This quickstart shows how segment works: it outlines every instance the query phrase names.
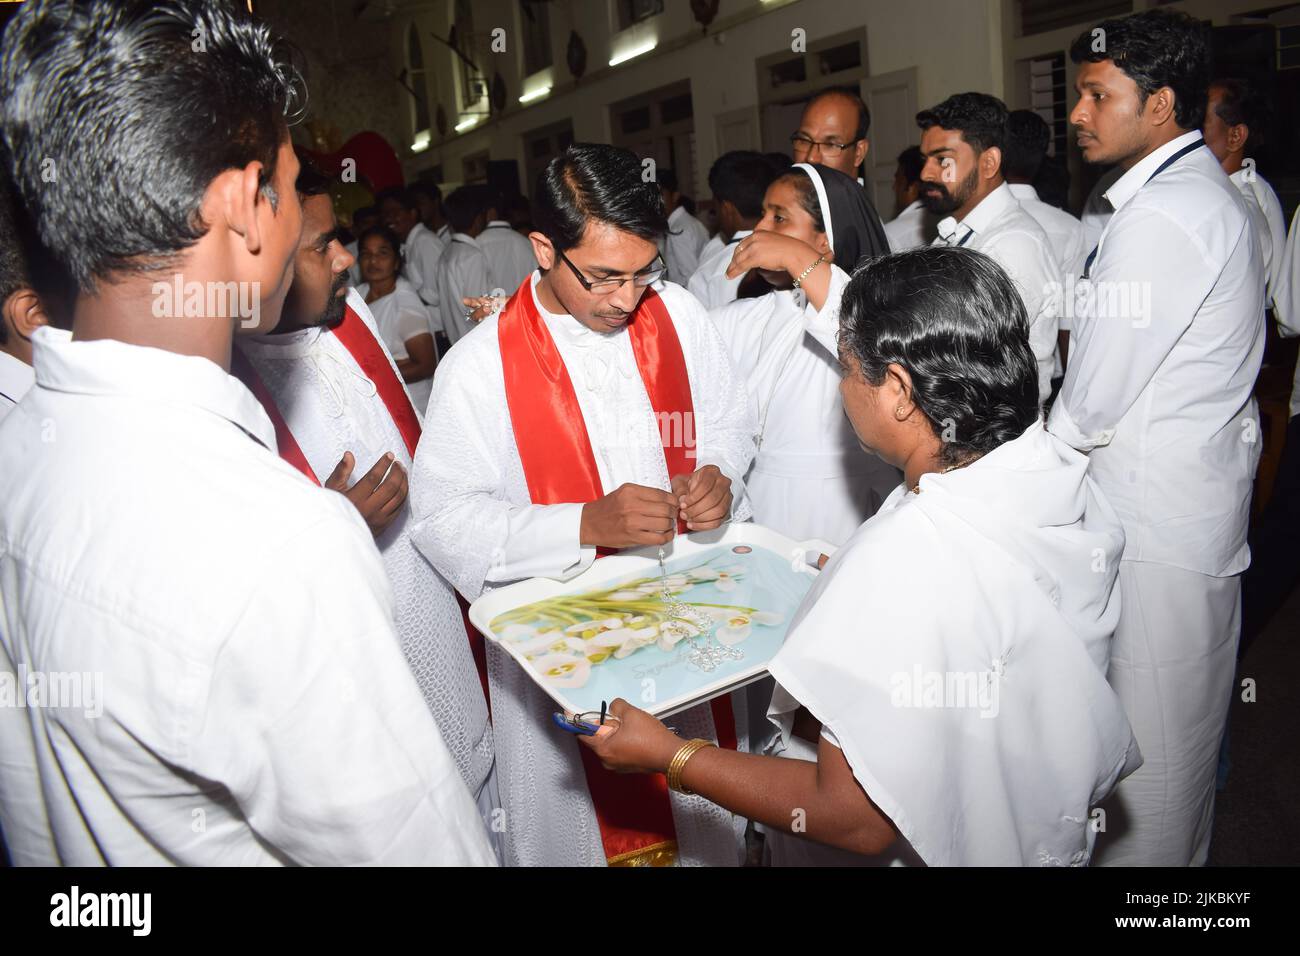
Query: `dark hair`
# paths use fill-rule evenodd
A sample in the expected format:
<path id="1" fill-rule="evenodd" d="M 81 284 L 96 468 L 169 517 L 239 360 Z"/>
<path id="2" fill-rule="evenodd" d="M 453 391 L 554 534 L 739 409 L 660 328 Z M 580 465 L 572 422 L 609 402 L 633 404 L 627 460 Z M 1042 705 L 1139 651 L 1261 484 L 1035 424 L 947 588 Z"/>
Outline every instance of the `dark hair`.
<path id="1" fill-rule="evenodd" d="M 906 147 L 897 157 L 898 166 L 909 186 L 919 182 L 926 160 L 918 145 Z"/>
<path id="2" fill-rule="evenodd" d="M 405 188 L 412 194 L 413 200 L 415 196 L 422 195 L 433 200 L 440 208 L 444 200 L 440 189 L 436 184 L 422 180 L 417 180 Z"/>
<path id="3" fill-rule="evenodd" d="M 762 205 L 766 190 L 777 174 L 769 161 L 759 152 L 738 150 L 725 153 L 714 162 L 709 171 L 708 184 L 715 200 L 731 202 L 743 218 L 756 219 L 763 215 Z"/>
<path id="4" fill-rule="evenodd" d="M 936 126 L 949 130 L 960 132 L 962 139 L 973 147 L 977 154 L 993 147 L 1003 149 L 1006 133 L 1007 109 L 1003 101 L 991 95 L 977 92 L 954 94 L 932 108 L 919 112 L 916 119 L 918 125 L 923 131 Z"/>
<path id="5" fill-rule="evenodd" d="M 656 180 L 661 188 L 670 192 L 679 192 L 679 182 L 674 168 L 668 167 L 658 167 L 656 170 Z"/>
<path id="6" fill-rule="evenodd" d="M 374 205 L 366 205 L 358 208 L 352 212 L 351 221 L 355 227 L 358 219 L 376 219 L 380 218 L 380 213 L 378 207 Z"/>
<path id="7" fill-rule="evenodd" d="M 1222 95 L 1215 109 L 1216 116 L 1228 126 L 1245 125 L 1249 128 L 1249 140 L 1253 148 L 1257 148 L 1264 141 L 1270 115 L 1270 103 L 1265 97 L 1261 96 L 1246 79 L 1235 77 L 1215 78 L 1208 86 L 1222 91 Z"/>
<path id="8" fill-rule="evenodd" d="M 380 208 L 387 200 L 392 200 L 407 210 L 418 213 L 418 205 L 413 191 L 407 187 L 399 186 L 391 186 L 380 191 L 375 198 L 375 207 Z"/>
<path id="9" fill-rule="evenodd" d="M 854 141 L 866 138 L 870 129 L 871 117 L 868 107 L 857 92 L 849 87 L 836 86 L 818 92 L 809 100 L 805 110 L 821 100 L 834 97 L 848 99 L 856 108 L 858 116 L 854 137 Z"/>
<path id="10" fill-rule="evenodd" d="M 1069 48 L 1073 63 L 1111 61 L 1136 83 L 1143 108 L 1148 97 L 1163 87 L 1169 87 L 1175 94 L 1175 121 L 1184 130 L 1199 128 L 1203 122 L 1210 69 L 1210 50 L 1206 26 L 1186 13 L 1152 9 L 1122 17 L 1105 20 L 1080 34 Z"/>
<path id="11" fill-rule="evenodd" d="M 378 236 L 392 248 L 397 262 L 397 274 L 400 275 L 404 261 L 401 242 L 393 231 L 384 225 L 375 225 L 362 231 L 357 241 L 358 261 L 366 240 L 372 236 Z"/>
<path id="12" fill-rule="evenodd" d="M 300 167 L 295 186 L 298 195 L 303 198 L 329 194 L 332 181 L 316 167 L 312 160 L 300 151 L 298 155 Z"/>
<path id="13" fill-rule="evenodd" d="M 789 169 L 793 164 L 793 160 L 790 155 L 782 152 L 766 152 L 762 154 L 768 161 L 772 167 L 774 177 Z"/>
<path id="14" fill-rule="evenodd" d="M 458 188 L 449 194 L 444 204 L 445 215 L 453 230 L 460 233 L 466 233 L 471 228 L 476 217 L 490 206 L 491 193 L 488 187 L 480 184 L 470 184 Z"/>
<path id="15" fill-rule="evenodd" d="M 855 358 L 867 383 L 881 385 L 891 363 L 907 369 L 912 381 L 912 398 L 942 442 L 940 461 L 948 466 L 987 452 L 1020 435 L 1039 416 L 1037 367 L 1029 342 L 1028 321 L 1021 297 L 1011 279 L 993 259 L 974 250 L 951 247 L 930 247 L 876 258 L 855 272 L 844 291 L 841 306 L 840 349 Z"/>
<path id="16" fill-rule="evenodd" d="M 297 73 L 288 61 L 288 49 L 261 23 L 233 4 L 210 0 L 128 0 L 88 3 L 71 0 L 33 0 L 22 5 L 4 33 L 0 64 L 0 122 L 9 148 L 14 179 L 43 241 L 65 265 L 81 291 L 92 294 L 97 281 L 119 271 L 142 271 L 163 267 L 208 231 L 198 209 L 208 186 L 222 171 L 262 162 L 262 188 L 274 206 L 277 198 L 271 185 L 279 149 L 302 101 Z"/>
<path id="17" fill-rule="evenodd" d="M 1032 181 L 1046 156 L 1051 138 L 1050 126 L 1038 113 L 1031 110 L 1022 109 L 1010 112 L 1007 119 L 1005 143 L 1003 149 L 1002 169 L 1004 176 L 1021 178 L 1027 181 Z"/>
<path id="18" fill-rule="evenodd" d="M 656 241 L 666 234 L 668 226 L 662 195 L 657 183 L 643 180 L 641 162 L 632 152 L 613 145 L 578 143 L 570 146 L 549 163 L 539 178 L 535 194 L 533 214 L 537 229 L 550 239 L 557 251 L 565 251 L 580 244 L 589 221 L 605 223 L 649 241 Z"/>
<path id="19" fill-rule="evenodd" d="M 0 306 L 19 289 L 28 285 L 30 281 L 25 253 L 19 232 L 18 205 L 8 176 L 0 172 Z M 0 321 L 0 345 L 5 341 L 7 330 L 4 323 Z"/>
<path id="20" fill-rule="evenodd" d="M 1071 177 L 1064 156 L 1044 158 L 1032 182 L 1033 187 L 1042 201 L 1062 209 L 1068 209 Z"/>

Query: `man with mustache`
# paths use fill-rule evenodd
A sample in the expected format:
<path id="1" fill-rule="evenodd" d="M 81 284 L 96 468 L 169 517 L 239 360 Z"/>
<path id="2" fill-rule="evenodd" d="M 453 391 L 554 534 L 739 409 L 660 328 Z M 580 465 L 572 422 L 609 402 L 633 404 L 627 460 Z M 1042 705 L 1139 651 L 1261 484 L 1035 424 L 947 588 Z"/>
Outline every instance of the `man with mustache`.
<path id="1" fill-rule="evenodd" d="M 1108 678 L 1125 707 L 1146 762 L 1106 804 L 1106 830 L 1099 835 L 1096 862 L 1114 865 L 1203 865 L 1207 859 L 1214 805 L 1216 768 L 1233 682 L 1240 623 L 1241 575 L 1251 560 L 1246 538 L 1253 478 L 1260 451 L 1258 410 L 1252 393 L 1263 353 L 1265 280 L 1262 257 L 1243 198 L 1201 138 L 1211 63 L 1208 30 L 1184 13 L 1152 10 L 1104 22 L 1080 35 L 1071 47 L 1080 99 L 1070 115 L 1085 162 L 1116 165 L 1123 172 L 1104 194 L 1114 211 L 1086 262 L 1091 305 L 1075 316 L 1069 365 L 1047 427 L 1090 458 L 1089 470 L 1122 520 L 1127 540 L 1120 567 L 1121 614 L 1111 650 Z M 1099 310 L 1106 299 L 1120 302 L 1137 292 L 1146 308 L 1139 314 Z"/>
<path id="2" fill-rule="evenodd" d="M 656 245 L 668 229 L 663 200 L 657 183 L 643 181 L 640 160 L 629 151 L 608 145 L 575 144 L 548 164 L 534 197 L 536 230 L 529 235 L 540 268 L 523 282 L 500 314 L 489 317 L 448 352 L 435 378 L 411 483 L 416 546 L 471 601 L 488 588 L 531 577 L 571 578 L 590 566 L 598 551 L 670 544 L 678 531 L 708 530 L 751 514 L 741 481 L 754 453 L 755 424 L 742 381 L 735 375 L 721 339 L 698 301 L 674 282 L 655 286 L 665 267 Z M 694 797 L 666 793 L 604 771 L 574 740 L 548 726 L 554 702 L 505 651 L 488 644 L 489 681 L 501 794 L 506 814 L 507 865 L 604 865 L 608 863 L 680 863 L 737 865 L 739 851 L 730 814 L 719 814 Z M 677 722 L 699 736 L 743 746 L 743 718 L 725 697 L 678 714 Z"/>
<path id="3" fill-rule="evenodd" d="M 922 132 L 921 149 L 926 161 L 921 173 L 920 199 L 928 211 L 942 217 L 933 245 L 964 246 L 988 254 L 1007 272 L 1020 293 L 1030 320 L 1030 341 L 1039 371 L 1040 406 L 1051 393 L 1063 281 L 1048 235 L 1013 195 L 1003 176 L 1002 161 L 1008 114 L 1002 101 L 990 95 L 975 92 L 957 94 L 916 116 Z"/>
<path id="4" fill-rule="evenodd" d="M 280 323 L 270 334 L 240 337 L 234 369 L 262 404 L 276 427 L 280 455 L 314 481 L 346 495 L 371 528 L 393 590 L 395 623 L 402 650 L 469 792 L 474 796 L 489 833 L 496 807 L 492 736 L 483 689 L 453 590 L 412 545 L 406 480 L 422 425 L 361 294 L 347 286 L 352 257 L 341 244 L 326 178 L 304 161 L 296 185 L 303 211 L 303 234 L 295 258 L 295 273 Z M 357 463 L 370 470 L 348 486 Z"/>

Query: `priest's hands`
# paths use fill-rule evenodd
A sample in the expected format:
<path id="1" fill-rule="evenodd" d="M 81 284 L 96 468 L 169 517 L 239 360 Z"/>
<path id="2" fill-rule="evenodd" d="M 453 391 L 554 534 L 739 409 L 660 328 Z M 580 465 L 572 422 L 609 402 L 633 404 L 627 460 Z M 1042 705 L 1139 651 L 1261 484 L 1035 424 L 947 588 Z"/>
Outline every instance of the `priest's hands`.
<path id="1" fill-rule="evenodd" d="M 685 741 L 670 730 L 660 720 L 620 699 L 616 699 L 607 712 L 617 718 L 617 723 L 603 725 L 594 736 L 578 736 L 580 741 L 594 751 L 605 767 L 618 772 L 660 773 L 666 770 L 669 763 Z"/>
<path id="2" fill-rule="evenodd" d="M 732 505 L 731 479 L 724 475 L 716 465 L 707 465 L 690 475 L 679 475 L 672 478 L 671 486 L 680 510 L 680 516 L 690 531 L 711 530 L 721 525 L 730 514 Z"/>
<path id="3" fill-rule="evenodd" d="M 367 473 L 348 489 L 348 480 L 356 464 L 352 452 L 346 452 L 324 484 L 326 488 L 341 493 L 355 506 L 375 537 L 381 535 L 393 521 L 408 495 L 408 479 L 405 471 L 390 452 L 383 455 Z"/>
<path id="4" fill-rule="evenodd" d="M 670 492 L 626 482 L 613 492 L 583 506 L 580 528 L 581 545 L 619 549 L 649 545 L 665 545 L 671 541 L 675 533 L 679 502 Z"/>

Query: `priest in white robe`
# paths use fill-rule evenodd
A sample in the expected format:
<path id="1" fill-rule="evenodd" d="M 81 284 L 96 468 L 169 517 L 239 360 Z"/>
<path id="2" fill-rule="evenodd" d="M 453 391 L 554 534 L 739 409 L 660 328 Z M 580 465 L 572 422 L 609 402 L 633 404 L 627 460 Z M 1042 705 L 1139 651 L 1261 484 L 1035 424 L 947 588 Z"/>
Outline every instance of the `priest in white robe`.
<path id="1" fill-rule="evenodd" d="M 470 600 L 488 588 L 536 575 L 566 580 L 588 567 L 601 549 L 670 544 L 676 530 L 705 530 L 749 515 L 742 478 L 752 456 L 754 427 L 744 390 L 707 315 L 691 295 L 671 282 L 652 290 L 664 267 L 655 246 L 667 225 L 658 188 L 642 183 L 635 155 L 611 146 L 581 144 L 552 161 L 535 201 L 538 230 L 529 235 L 541 269 L 522 284 L 500 314 L 490 316 L 447 355 L 436 378 L 413 471 L 414 541 L 436 568 Z M 688 864 L 737 865 L 744 822 L 702 799 L 667 794 L 663 786 L 607 773 L 549 720 L 555 704 L 508 655 L 488 644 L 489 679 L 500 789 L 506 816 L 506 863 L 516 865 Z M 745 747 L 743 700 L 738 696 L 688 710 L 674 719 L 694 735 Z"/>
<path id="2" fill-rule="evenodd" d="M 360 292 L 346 288 L 351 257 L 339 243 L 327 180 L 305 163 L 296 183 L 303 209 L 303 236 L 296 255 L 294 278 L 280 323 L 272 333 L 239 337 L 233 367 L 264 407 L 276 428 L 279 454 L 314 482 L 342 492 L 355 504 L 373 532 L 393 591 L 395 623 L 404 655 L 489 833 L 499 820 L 486 689 L 476 668 L 466 624 L 452 589 L 413 546 L 406 480 L 421 430 L 420 419 Z"/>
<path id="3" fill-rule="evenodd" d="M 865 224 L 873 213 L 854 180 L 828 167 L 798 163 L 769 186 L 763 205 L 764 215 L 752 236 L 741 239 L 727 274 L 738 277 L 755 267 L 772 289 L 758 298 L 742 299 L 710 312 L 748 389 L 759 425 L 757 453 L 746 482 L 756 522 L 798 540 L 817 538 L 839 546 L 875 511 L 901 480 L 900 472 L 874 455 L 863 454 L 838 398 L 841 372 L 837 354 L 806 333 L 806 327 L 819 321 L 834 323 L 840 295 L 857 260 L 872 251 L 872 234 Z"/>
<path id="4" fill-rule="evenodd" d="M 1118 519 L 1087 474 L 1087 458 L 1045 431 L 1037 409 L 1037 371 L 1024 307 L 1014 285 L 992 259 L 974 251 L 939 247 L 889 256 L 860 269 L 844 292 L 841 319 L 844 404 L 861 442 L 905 470 L 905 483 L 829 562 L 794 617 L 786 643 L 769 667 L 779 686 L 772 710 L 786 744 L 806 733 L 811 760 L 736 754 L 682 738 L 623 700 L 612 705 L 616 723 L 583 740 L 609 768 L 667 774 L 670 787 L 701 795 L 783 833 L 859 855 L 860 862 L 942 865 L 1086 865 L 1097 835 L 1093 809 L 1142 759 L 1118 698 L 1105 681 L 1109 645 L 1119 612 L 1115 583 L 1124 536 Z M 946 418 L 956 426 L 949 441 L 943 439 Z"/>

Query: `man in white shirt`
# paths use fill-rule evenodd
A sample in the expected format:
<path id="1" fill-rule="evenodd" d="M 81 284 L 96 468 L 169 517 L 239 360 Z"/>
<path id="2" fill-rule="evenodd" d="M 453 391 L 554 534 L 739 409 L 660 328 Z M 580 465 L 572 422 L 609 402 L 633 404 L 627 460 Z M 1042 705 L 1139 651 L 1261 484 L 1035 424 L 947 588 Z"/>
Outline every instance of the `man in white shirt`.
<path id="1" fill-rule="evenodd" d="M 1124 523 L 1127 542 L 1120 568 L 1121 614 L 1112 649 L 1108 678 L 1124 703 L 1146 763 L 1110 800 L 1096 860 L 1110 864 L 1202 866 L 1208 854 L 1220 744 L 1232 688 L 1240 621 L 1240 575 L 1250 561 L 1246 539 L 1252 482 L 1259 455 L 1259 421 L 1253 391 L 1264 344 L 1262 264 L 1245 204 L 1201 139 L 1210 58 L 1206 30 L 1185 14 L 1154 10 L 1103 22 L 1105 52 L 1093 45 L 1097 30 L 1083 32 L 1071 48 L 1080 98 L 1071 115 L 1086 162 L 1117 164 L 1124 172 L 1105 195 L 1115 210 L 1089 260 L 1088 305 L 1076 315 L 1071 360 L 1048 424 L 1054 433 L 1090 456 L 1090 471 Z"/>
<path id="2" fill-rule="evenodd" d="M 1008 111 L 1002 101 L 983 93 L 957 94 L 916 116 L 922 132 L 921 150 L 927 160 L 922 172 L 921 200 L 929 212 L 946 217 L 938 223 L 938 237 L 933 244 L 972 248 L 990 256 L 1006 271 L 1021 294 L 1030 322 L 1030 341 L 1039 369 L 1039 404 L 1050 395 L 1063 286 L 1060 267 L 1044 230 L 1014 197 L 1001 172 Z"/>
<path id="3" fill-rule="evenodd" d="M 674 282 L 652 287 L 664 268 L 656 250 L 667 223 L 658 189 L 642 181 L 638 157 L 612 145 L 576 144 L 550 162 L 534 200 L 537 230 L 529 236 L 541 267 L 507 304 L 449 352 L 435 379 L 411 482 L 416 546 L 471 601 L 485 589 L 537 575 L 566 580 L 589 568 L 598 550 L 668 544 L 676 530 L 704 530 L 750 516 L 742 480 L 753 454 L 755 422 L 720 338 L 697 301 Z M 576 741 L 549 725 L 554 704 L 507 652 L 489 643 L 488 667 L 500 790 L 507 817 L 506 862 L 512 865 L 600 865 L 676 858 L 682 864 L 736 865 L 739 851 L 730 815 L 717 815 L 696 798 L 673 794 L 670 814 L 662 791 L 609 794 L 625 785 L 582 757 Z M 676 716 L 694 736 L 742 741 L 745 720 L 726 697 Z"/>
<path id="4" fill-rule="evenodd" d="M 683 205 L 676 172 L 670 168 L 662 167 L 657 170 L 657 181 L 663 196 L 664 206 L 669 211 L 668 230 L 660 244 L 661 253 L 667 265 L 667 280 L 684 286 L 699 266 L 701 253 L 710 238 L 706 229 Z"/>
<path id="5" fill-rule="evenodd" d="M 528 278 L 537 267 L 536 257 L 527 238 L 512 228 L 509 222 L 501 217 L 506 207 L 506 202 L 500 191 L 494 190 L 492 194 L 492 207 L 488 213 L 488 221 L 483 229 L 475 238 L 487 259 L 488 277 L 491 290 L 499 290 L 507 296 L 514 292 L 524 280 Z"/>
<path id="6" fill-rule="evenodd" d="M 271 334 L 241 336 L 235 344 L 245 361 L 238 366 L 274 423 L 288 434 L 279 441 L 280 456 L 315 481 L 346 494 L 368 522 L 393 589 L 395 621 L 404 654 L 469 792 L 474 795 L 488 833 L 499 832 L 491 731 L 484 688 L 476 669 L 463 618 L 452 588 L 422 557 L 411 542 L 406 480 L 422 424 L 361 295 L 345 285 L 350 258 L 339 244 L 327 178 L 305 163 L 296 183 L 303 210 L 304 234 L 295 258 L 294 280 L 279 324 Z"/>
<path id="7" fill-rule="evenodd" d="M 728 278 L 726 272 L 735 250 L 735 244 L 750 234 L 763 215 L 763 203 L 766 190 L 777 175 L 777 171 L 761 153 L 750 151 L 732 151 L 716 159 L 709 172 L 709 185 L 718 209 L 720 243 L 712 252 L 701 258 L 699 267 L 686 283 L 686 287 L 706 309 L 714 309 L 734 301 L 744 276 Z"/>
<path id="8" fill-rule="evenodd" d="M 1210 83 L 1203 132 L 1206 144 L 1246 201 L 1263 259 L 1266 279 L 1266 306 L 1271 307 L 1282 269 L 1287 232 L 1283 209 L 1274 189 L 1260 174 L 1254 160 L 1245 156 L 1247 144 L 1256 149 L 1262 141 L 1265 105 L 1245 79 L 1223 78 Z"/>
<path id="9" fill-rule="evenodd" d="M 1046 158 L 1052 132 L 1044 119 L 1033 110 L 1018 110 L 1009 112 L 1006 143 L 1003 155 L 1003 172 L 1012 194 L 1047 234 L 1061 271 L 1064 294 L 1073 287 L 1072 278 L 1081 274 L 1089 247 L 1085 247 L 1085 233 L 1082 223 L 1069 213 L 1042 200 L 1032 184 Z M 1058 340 L 1059 355 L 1054 377 L 1059 377 L 1068 359 L 1068 341 L 1072 310 L 1062 307 L 1058 314 L 1059 329 Z"/>
<path id="10" fill-rule="evenodd" d="M 402 275 L 416 289 L 429 311 L 431 332 L 435 333 L 442 330 L 435 280 L 437 264 L 446 243 L 420 221 L 418 204 L 414 193 L 403 187 L 391 187 L 380 192 L 375 199 L 384 224 L 395 233 L 403 245 L 401 251 L 404 263 Z"/>
<path id="11" fill-rule="evenodd" d="M 899 252 L 932 244 L 936 234 L 936 217 L 926 210 L 920 198 L 921 172 L 925 164 L 925 158 L 918 146 L 909 146 L 899 154 L 893 185 L 895 200 L 895 217 L 883 225 L 891 252 Z"/>
<path id="12" fill-rule="evenodd" d="M 460 187 L 450 194 L 443 205 L 452 230 L 451 240 L 445 248 L 436 268 L 433 283 L 440 306 L 441 326 L 453 346 L 474 327 L 463 301 L 465 297 L 487 295 L 493 290 L 487 258 L 477 239 L 484 229 L 490 208 L 490 197 L 488 187 L 477 184 Z"/>
<path id="13" fill-rule="evenodd" d="M 52 865 L 494 863 L 479 816 L 400 653 L 386 578 L 370 533 L 348 501 L 314 486 L 277 456 L 273 424 L 248 390 L 226 372 L 235 329 L 265 330 L 275 325 L 290 284 L 303 221 L 293 182 L 298 168 L 284 120 L 293 74 L 269 28 L 228 6 L 192 0 L 142 4 L 27 3 L 7 25 L 0 62 L 0 123 L 19 191 L 79 289 L 72 334 L 46 327 L 34 335 L 37 385 L 0 427 L 0 607 L 0 670 L 8 687 L 27 687 L 26 707 L 0 706 L 0 819 L 14 863 Z M 226 167 L 211 175 L 214 143 L 193 137 L 191 102 L 201 102 L 216 128 L 244 131 L 237 141 L 221 143 Z M 33 699 L 30 689 L 65 674 L 82 680 L 57 698 Z M 157 272 L 137 269 L 162 255 L 175 282 L 193 291 L 181 301 Z M 178 176 L 159 184 L 154 158 L 165 148 Z M 119 189 L 101 189 L 103 169 L 113 168 Z M 45 157 L 58 154 L 59 176 L 47 178 Z M 191 49 L 195 30 L 207 39 L 201 56 Z"/>

